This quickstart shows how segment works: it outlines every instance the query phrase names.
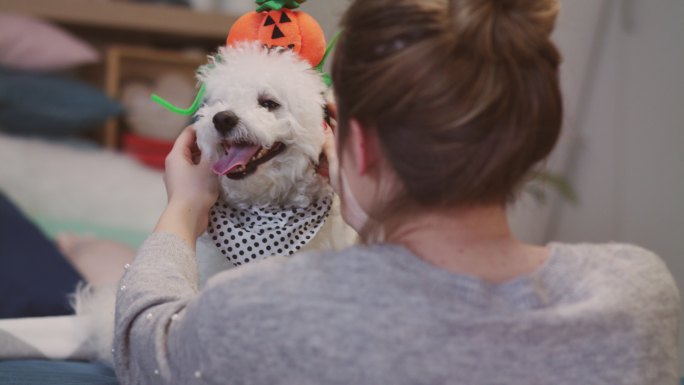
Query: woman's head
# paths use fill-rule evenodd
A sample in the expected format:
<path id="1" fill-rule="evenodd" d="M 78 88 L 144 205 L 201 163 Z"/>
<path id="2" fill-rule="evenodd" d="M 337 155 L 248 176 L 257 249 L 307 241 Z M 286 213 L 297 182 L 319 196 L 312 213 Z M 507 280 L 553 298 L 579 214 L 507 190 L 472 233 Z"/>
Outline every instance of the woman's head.
<path id="1" fill-rule="evenodd" d="M 558 139 L 562 118 L 562 106 L 558 75 L 560 56 L 550 37 L 559 5 L 557 0 L 355 0 L 342 20 L 343 30 L 333 64 L 333 75 L 339 111 L 339 147 L 344 148 L 348 143 L 354 121 L 366 135 L 377 139 L 382 155 L 398 183 L 395 200 L 418 207 L 461 207 L 503 204 L 512 196 L 532 166 L 547 157 Z"/>

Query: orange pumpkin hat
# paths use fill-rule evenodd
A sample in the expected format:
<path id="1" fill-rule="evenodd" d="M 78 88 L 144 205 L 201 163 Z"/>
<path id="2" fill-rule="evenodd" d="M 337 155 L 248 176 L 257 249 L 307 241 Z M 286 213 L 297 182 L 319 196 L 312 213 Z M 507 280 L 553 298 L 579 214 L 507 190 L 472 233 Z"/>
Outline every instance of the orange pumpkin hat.
<path id="1" fill-rule="evenodd" d="M 255 0 L 259 6 L 256 11 L 245 14 L 236 21 L 230 31 L 227 41 L 227 47 L 242 41 L 258 41 L 270 48 L 275 47 L 281 47 L 292 50 L 310 63 L 313 68 L 321 72 L 324 82 L 330 87 L 332 83 L 329 74 L 323 73 L 323 64 L 334 46 L 339 34 L 332 39 L 331 43 L 327 48 L 323 31 L 317 22 L 309 15 L 300 11 L 291 11 L 307 0 Z M 177 107 L 154 93 L 151 99 L 174 113 L 185 115 L 193 115 L 200 107 L 206 87 L 202 84 L 192 105 L 187 108 Z"/>
<path id="2" fill-rule="evenodd" d="M 258 41 L 269 47 L 281 47 L 292 50 L 310 63 L 312 67 L 318 66 L 323 59 L 326 51 L 326 43 L 324 34 L 320 26 L 313 17 L 304 12 L 291 10 L 306 0 L 255 0 L 260 5 L 255 12 L 248 13 L 239 18 L 231 28 L 227 41 L 228 46 L 244 41 Z"/>

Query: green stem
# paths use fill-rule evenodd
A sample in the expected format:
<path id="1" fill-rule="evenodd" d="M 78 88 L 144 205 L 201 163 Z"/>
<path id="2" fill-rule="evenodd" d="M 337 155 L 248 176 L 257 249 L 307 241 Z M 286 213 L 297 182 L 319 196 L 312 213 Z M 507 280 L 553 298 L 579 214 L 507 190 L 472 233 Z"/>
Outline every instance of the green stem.
<path id="1" fill-rule="evenodd" d="M 298 8 L 301 4 L 307 0 L 255 0 L 256 4 L 260 6 L 255 10 L 258 12 L 268 11 L 273 10 L 277 11 L 283 8 L 292 9 Z"/>
<path id="2" fill-rule="evenodd" d="M 199 108 L 203 98 L 205 91 L 205 84 L 202 84 L 193 103 L 189 108 L 183 109 L 172 104 L 166 100 L 155 94 L 152 94 L 151 99 L 155 102 L 159 104 L 172 112 L 182 115 L 193 115 Z"/>

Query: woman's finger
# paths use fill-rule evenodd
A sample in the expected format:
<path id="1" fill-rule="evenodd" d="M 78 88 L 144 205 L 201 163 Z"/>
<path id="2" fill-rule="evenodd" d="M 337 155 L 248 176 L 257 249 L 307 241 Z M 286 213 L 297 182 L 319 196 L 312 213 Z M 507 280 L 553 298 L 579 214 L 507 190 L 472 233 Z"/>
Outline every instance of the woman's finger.
<path id="1" fill-rule="evenodd" d="M 319 157 L 318 168 L 317 166 L 317 171 L 320 175 L 329 180 L 330 175 L 329 174 L 329 166 L 328 161 L 326 156 L 322 153 Z"/>
<path id="2" fill-rule="evenodd" d="M 323 146 L 323 154 L 329 158 L 336 155 L 334 153 L 336 150 L 335 136 L 331 128 L 328 124 L 325 124 L 324 127 L 325 140 Z"/>
<path id="3" fill-rule="evenodd" d="M 331 102 L 329 102 L 326 106 L 328 111 L 330 124 L 329 128 L 331 129 L 333 133 L 336 131 L 337 125 L 337 108 L 335 104 Z"/>
<path id="4" fill-rule="evenodd" d="M 337 192 L 338 190 L 337 181 L 338 175 L 338 167 L 339 167 L 336 149 L 336 144 L 335 137 L 331 128 L 326 124 L 325 134 L 326 138 L 323 147 L 323 158 L 326 161 L 322 162 L 326 170 L 322 174 L 328 178 L 333 188 Z"/>
<path id="5" fill-rule="evenodd" d="M 330 102 L 326 104 L 331 118 L 335 120 L 337 120 L 337 116 L 338 116 L 337 112 L 337 107 L 335 103 L 331 102 Z"/>
<path id="6" fill-rule="evenodd" d="M 180 157 L 193 164 L 194 164 L 194 153 L 198 151 L 196 144 L 196 132 L 193 126 L 188 126 L 183 130 L 174 143 L 174 145 L 169 155 L 173 157 L 173 158 Z"/>
<path id="7" fill-rule="evenodd" d="M 187 150 L 189 150 L 194 143 L 196 139 L 196 134 L 193 126 L 187 126 L 181 133 L 175 141 L 174 145 L 171 152 L 178 152 L 183 153 Z"/>

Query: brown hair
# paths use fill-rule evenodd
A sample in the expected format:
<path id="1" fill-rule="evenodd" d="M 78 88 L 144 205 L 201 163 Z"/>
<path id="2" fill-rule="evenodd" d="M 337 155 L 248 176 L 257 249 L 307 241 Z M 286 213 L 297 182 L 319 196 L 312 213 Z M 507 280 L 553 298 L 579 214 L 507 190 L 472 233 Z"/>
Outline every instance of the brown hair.
<path id="1" fill-rule="evenodd" d="M 546 158 L 558 139 L 562 118 L 562 107 L 558 72 L 560 56 L 550 37 L 559 5 L 556 0 L 355 0 L 341 21 L 343 30 L 334 59 L 332 73 L 338 105 L 339 147 L 348 139 L 350 119 L 357 119 L 365 129 L 375 130 L 385 156 L 401 181 L 404 196 L 398 198 L 426 207 L 447 207 L 503 204 L 514 195 L 516 190 L 533 165 Z"/>

